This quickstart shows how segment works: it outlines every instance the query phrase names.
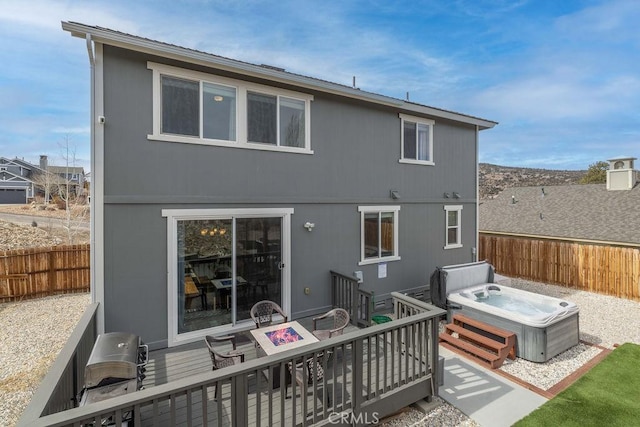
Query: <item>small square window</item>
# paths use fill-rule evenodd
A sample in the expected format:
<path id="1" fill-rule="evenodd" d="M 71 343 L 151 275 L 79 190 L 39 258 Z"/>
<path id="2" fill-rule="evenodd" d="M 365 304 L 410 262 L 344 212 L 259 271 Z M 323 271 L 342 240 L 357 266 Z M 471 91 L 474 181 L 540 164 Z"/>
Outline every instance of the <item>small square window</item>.
<path id="1" fill-rule="evenodd" d="M 400 114 L 402 126 L 401 139 L 401 163 L 408 163 L 433 165 L 433 127 L 435 122 L 432 120 L 414 117 Z"/>
<path id="2" fill-rule="evenodd" d="M 361 258 L 360 265 L 389 261 L 399 260 L 398 249 L 398 217 L 400 206 L 374 206 L 368 207 L 358 207 L 361 214 Z"/>

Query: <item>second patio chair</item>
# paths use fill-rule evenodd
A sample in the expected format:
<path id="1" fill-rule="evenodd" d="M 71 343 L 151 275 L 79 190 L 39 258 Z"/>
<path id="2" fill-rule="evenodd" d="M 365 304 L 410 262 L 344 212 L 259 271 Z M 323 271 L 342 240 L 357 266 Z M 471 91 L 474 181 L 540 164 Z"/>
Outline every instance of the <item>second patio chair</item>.
<path id="1" fill-rule="evenodd" d="M 208 348 L 214 370 L 220 369 L 226 367 L 237 365 L 244 362 L 245 358 L 244 354 L 236 349 L 236 343 L 235 336 L 232 335 L 216 337 L 208 335 L 205 338 L 205 342 Z M 215 346 L 220 343 L 231 343 L 232 347 L 232 350 L 224 352 L 219 351 Z M 216 401 L 218 399 L 219 391 L 219 387 L 216 385 L 215 396 Z"/>
<path id="2" fill-rule="evenodd" d="M 323 362 L 324 354 L 320 353 L 311 358 L 307 359 L 305 363 L 301 362 L 296 363 L 295 370 L 292 363 L 288 363 L 288 368 L 291 374 L 292 380 L 296 382 L 296 384 L 300 390 L 300 396 L 303 397 L 302 391 L 305 389 L 305 382 L 307 386 L 313 386 L 314 382 L 318 385 L 322 384 L 325 376 L 325 372 L 323 368 Z M 325 403 L 325 399 L 329 407 L 332 405 L 332 398 L 328 387 L 323 388 L 323 393 L 327 393 L 325 397 L 323 394 L 323 407 Z M 289 384 L 286 382 L 285 389 L 285 395 L 287 399 Z"/>
<path id="3" fill-rule="evenodd" d="M 345 310 L 340 308 L 336 308 L 319 317 L 313 318 L 313 335 L 320 340 L 325 340 L 335 336 L 341 335 L 350 321 L 349 313 Z M 325 319 L 328 319 L 333 317 L 333 326 L 329 329 L 317 329 L 319 322 Z"/>

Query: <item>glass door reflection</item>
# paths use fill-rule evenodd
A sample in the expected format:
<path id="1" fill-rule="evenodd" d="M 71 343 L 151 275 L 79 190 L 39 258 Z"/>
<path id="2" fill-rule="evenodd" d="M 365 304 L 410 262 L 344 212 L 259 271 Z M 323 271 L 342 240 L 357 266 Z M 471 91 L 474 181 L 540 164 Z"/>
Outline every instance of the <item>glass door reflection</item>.
<path id="1" fill-rule="evenodd" d="M 184 220 L 178 222 L 178 271 L 183 273 L 178 276 L 178 334 L 233 324 L 250 318 L 250 309 L 258 300 L 269 299 L 282 305 L 282 284 L 281 279 L 282 255 L 282 217 L 267 217 L 263 218 L 237 218 L 206 220 Z"/>

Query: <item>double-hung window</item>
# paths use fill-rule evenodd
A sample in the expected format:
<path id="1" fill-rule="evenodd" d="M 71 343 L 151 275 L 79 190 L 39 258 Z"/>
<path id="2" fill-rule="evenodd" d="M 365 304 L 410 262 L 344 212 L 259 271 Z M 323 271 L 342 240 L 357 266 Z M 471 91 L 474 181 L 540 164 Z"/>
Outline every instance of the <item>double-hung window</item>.
<path id="1" fill-rule="evenodd" d="M 462 248 L 461 233 L 461 215 L 463 207 L 462 205 L 445 205 L 444 208 L 446 216 L 446 230 L 445 245 L 444 249 Z"/>
<path id="2" fill-rule="evenodd" d="M 410 116 L 403 114 L 399 114 L 401 121 L 401 154 L 400 163 L 406 163 L 434 165 L 433 156 L 433 129 L 435 122 L 432 120 Z"/>
<path id="3" fill-rule="evenodd" d="M 313 99 L 311 95 L 203 73 L 150 62 L 148 66 L 153 72 L 153 132 L 147 138 L 154 140 L 224 146 L 229 147 L 312 154 L 310 142 L 310 104 Z"/>
<path id="4" fill-rule="evenodd" d="M 361 215 L 361 259 L 359 265 L 398 260 L 400 259 L 398 251 L 398 217 L 401 206 L 362 206 L 358 208 Z"/>

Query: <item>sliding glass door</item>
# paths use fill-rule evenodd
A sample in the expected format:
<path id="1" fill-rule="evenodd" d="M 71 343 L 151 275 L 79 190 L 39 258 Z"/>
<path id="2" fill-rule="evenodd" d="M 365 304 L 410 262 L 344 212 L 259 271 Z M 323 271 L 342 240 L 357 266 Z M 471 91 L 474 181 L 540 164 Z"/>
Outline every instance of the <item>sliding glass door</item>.
<path id="1" fill-rule="evenodd" d="M 204 211 L 168 210 L 162 212 L 170 218 L 170 236 L 173 235 L 175 244 L 170 246 L 169 262 L 174 280 L 169 282 L 170 298 L 173 302 L 170 315 L 170 343 L 211 333 L 234 329 L 237 325 L 250 320 L 250 309 L 257 302 L 264 299 L 272 300 L 288 310 L 288 289 L 285 285 L 286 270 L 285 253 L 288 257 L 288 238 L 289 210 L 210 210 Z"/>

